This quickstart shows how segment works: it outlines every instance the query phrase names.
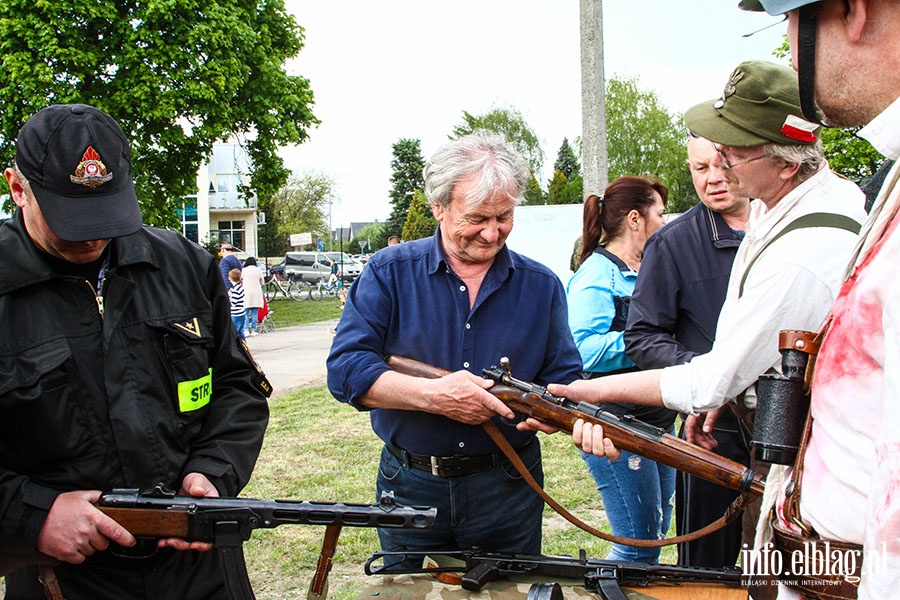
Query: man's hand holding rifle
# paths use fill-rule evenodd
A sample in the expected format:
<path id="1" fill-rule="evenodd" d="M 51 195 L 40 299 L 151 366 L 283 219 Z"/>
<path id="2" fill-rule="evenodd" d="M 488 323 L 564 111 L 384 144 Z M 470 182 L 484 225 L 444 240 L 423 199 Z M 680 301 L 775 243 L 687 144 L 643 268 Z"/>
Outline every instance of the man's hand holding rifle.
<path id="1" fill-rule="evenodd" d="M 501 359 L 502 367 L 493 367 L 484 370 L 484 377 L 496 383 L 486 389 L 513 411 L 527 418 L 516 427 L 540 430 L 549 433 L 559 429 L 573 434 L 573 442 L 587 452 L 602 448 L 604 453 L 613 460 L 618 457 L 620 447 L 728 487 L 761 496 L 764 485 L 762 477 L 740 464 L 674 437 L 657 428 L 627 417 L 622 418 L 608 413 L 590 403 L 556 395 L 552 392 L 565 392 L 576 398 L 589 396 L 579 392 L 580 380 L 566 386 L 552 384 L 547 388 L 513 378 L 508 365 Z M 450 373 L 442 369 L 403 357 L 389 356 L 387 362 L 395 370 L 408 375 L 432 378 L 444 377 Z"/>

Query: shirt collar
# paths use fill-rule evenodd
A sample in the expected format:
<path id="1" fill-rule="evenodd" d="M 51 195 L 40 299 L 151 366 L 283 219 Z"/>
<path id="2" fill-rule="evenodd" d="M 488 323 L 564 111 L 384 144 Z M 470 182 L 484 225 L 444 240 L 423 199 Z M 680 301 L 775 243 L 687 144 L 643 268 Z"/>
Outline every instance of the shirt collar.
<path id="1" fill-rule="evenodd" d="M 439 225 L 431 239 L 432 241 L 432 248 L 430 252 L 428 274 L 430 275 L 440 270 L 450 271 L 450 266 L 442 245 Z M 515 266 L 509 252 L 508 246 L 505 244 L 495 257 L 489 272 L 504 272 L 507 270 L 514 270 Z"/>
<path id="2" fill-rule="evenodd" d="M 9 264 L 17 265 L 15 269 L 5 269 L 0 272 L 0 295 L 30 285 L 55 278 L 57 273 L 51 265 L 48 255 L 41 251 L 30 239 L 25 228 L 23 214 L 20 209 L 4 226 L 8 228 L 8 233 L 0 241 L 0 253 L 9 259 Z M 159 263 L 143 230 L 115 239 L 110 242 L 112 260 L 111 265 L 125 265 L 146 262 L 158 267 Z"/>
<path id="3" fill-rule="evenodd" d="M 859 131 L 858 135 L 870 142 L 875 149 L 888 158 L 896 160 L 900 157 L 900 98 L 898 98 L 873 120 Z"/>
<path id="4" fill-rule="evenodd" d="M 598 246 L 594 252 L 603 256 L 613 263 L 622 273 L 630 273 L 635 272 L 617 256 L 609 251 L 603 246 Z"/>
<path id="5" fill-rule="evenodd" d="M 735 230 L 730 227 L 720 213 L 712 210 L 701 202 L 700 205 L 701 209 L 705 214 L 710 227 L 711 240 L 716 248 L 728 247 L 735 247 L 739 245 L 744 236 L 744 230 Z"/>

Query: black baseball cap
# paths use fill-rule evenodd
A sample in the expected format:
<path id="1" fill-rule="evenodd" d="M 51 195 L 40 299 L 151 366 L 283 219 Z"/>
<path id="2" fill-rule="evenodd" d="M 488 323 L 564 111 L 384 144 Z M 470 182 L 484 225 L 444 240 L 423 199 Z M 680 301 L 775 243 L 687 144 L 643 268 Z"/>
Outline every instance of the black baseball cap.
<path id="1" fill-rule="evenodd" d="M 119 237 L 135 233 L 143 225 L 132 177 L 130 148 L 124 132 L 110 116 L 96 108 L 82 104 L 51 105 L 34 114 L 18 132 L 16 152 L 16 166 L 29 182 L 44 218 L 53 233 L 63 240 L 76 242 Z"/>

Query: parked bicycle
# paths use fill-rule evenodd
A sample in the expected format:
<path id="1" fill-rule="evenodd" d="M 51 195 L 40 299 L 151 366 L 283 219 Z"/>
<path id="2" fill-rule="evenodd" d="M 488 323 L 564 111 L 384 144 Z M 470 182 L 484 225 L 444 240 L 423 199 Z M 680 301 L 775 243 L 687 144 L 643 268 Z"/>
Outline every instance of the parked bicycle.
<path id="1" fill-rule="evenodd" d="M 310 295 L 310 286 L 302 282 L 295 281 L 289 277 L 286 282 L 273 274 L 265 285 L 265 295 L 267 300 L 271 302 L 278 296 L 279 292 L 286 298 L 296 301 L 302 301 L 307 299 Z"/>
<path id="2" fill-rule="evenodd" d="M 310 287 L 309 296 L 313 301 L 320 301 L 324 296 L 328 295 L 336 297 L 340 297 L 344 289 L 342 278 L 337 277 L 333 283 L 327 283 L 325 278 L 320 279 L 315 285 Z"/>

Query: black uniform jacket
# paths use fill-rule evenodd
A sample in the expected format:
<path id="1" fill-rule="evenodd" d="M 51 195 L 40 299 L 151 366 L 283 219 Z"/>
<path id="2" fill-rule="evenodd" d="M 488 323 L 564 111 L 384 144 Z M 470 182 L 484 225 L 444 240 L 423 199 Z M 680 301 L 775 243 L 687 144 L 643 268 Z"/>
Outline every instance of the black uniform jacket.
<path id="1" fill-rule="evenodd" d="M 176 491 L 186 473 L 205 473 L 223 496 L 236 496 L 250 478 L 269 418 L 264 381 L 231 322 L 228 299 L 215 261 L 207 252 L 174 232 L 146 227 L 132 235 L 112 240 L 101 314 L 95 282 L 74 276 L 59 276 L 48 257 L 34 246 L 24 229 L 20 213 L 0 226 L 0 252 L 4 265 L 0 273 L 0 546 L 3 552 L 32 552 L 49 507 L 60 492 L 85 489 L 108 490 L 114 487 L 150 488 L 160 481 Z"/>

